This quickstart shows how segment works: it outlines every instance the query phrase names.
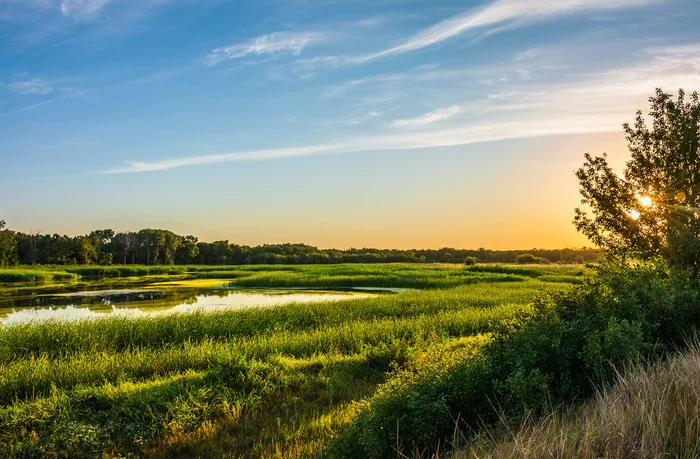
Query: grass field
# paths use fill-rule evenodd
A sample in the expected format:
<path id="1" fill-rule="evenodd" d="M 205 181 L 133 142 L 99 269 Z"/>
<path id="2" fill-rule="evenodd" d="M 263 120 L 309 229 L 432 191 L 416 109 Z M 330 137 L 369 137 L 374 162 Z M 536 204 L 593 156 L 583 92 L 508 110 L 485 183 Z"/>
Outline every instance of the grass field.
<path id="1" fill-rule="evenodd" d="M 46 322 L 6 326 L 0 329 L 0 457 L 94 457 L 101 454 L 114 457 L 301 457 L 319 452 L 354 416 L 360 401 L 371 397 L 378 386 L 396 378 L 407 378 L 444 368 L 473 354 L 487 340 L 490 329 L 525 309 L 542 290 L 562 290 L 580 281 L 583 267 L 476 265 L 361 265 L 185 268 L 187 277 L 227 277 L 238 287 L 405 287 L 423 289 L 346 301 L 209 313 L 157 316 L 140 319 L 117 318 L 73 323 Z M 120 267 L 63 270 L 49 266 L 45 272 L 79 274 L 85 283 L 88 273 L 102 275 L 132 275 L 135 271 L 120 271 Z M 144 268 L 145 275 L 163 275 L 169 272 Z"/>
<path id="2" fill-rule="evenodd" d="M 583 272 L 582 265 L 478 265 L 466 267 L 458 264 L 421 264 L 393 263 L 389 264 L 286 265 L 196 266 L 143 266 L 125 265 L 103 266 L 39 266 L 28 268 L 0 268 L 0 286 L 7 288 L 16 283 L 36 288 L 35 284 L 65 282 L 93 282 L 99 279 L 122 279 L 133 282 L 147 282 L 155 278 L 173 277 L 230 279 L 238 287 L 304 287 L 335 288 L 368 286 L 373 287 L 444 288 L 472 282 L 493 281 L 518 281 L 532 279 L 554 282 L 576 282 Z"/>

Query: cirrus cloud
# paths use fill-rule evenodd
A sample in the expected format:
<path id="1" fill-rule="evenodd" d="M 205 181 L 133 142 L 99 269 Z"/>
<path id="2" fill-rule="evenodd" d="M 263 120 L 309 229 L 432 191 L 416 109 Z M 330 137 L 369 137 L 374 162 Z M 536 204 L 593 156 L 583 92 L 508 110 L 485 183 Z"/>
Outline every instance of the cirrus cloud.
<path id="1" fill-rule="evenodd" d="M 464 107 L 453 105 L 453 106 L 441 108 L 426 113 L 420 116 L 415 118 L 395 120 L 390 126 L 397 128 L 401 128 L 423 126 L 454 117 L 464 110 Z"/>
<path id="2" fill-rule="evenodd" d="M 215 65 L 228 60 L 236 59 L 252 55 L 258 56 L 265 55 L 274 55 L 284 53 L 295 55 L 299 55 L 303 49 L 312 44 L 320 42 L 323 38 L 323 34 L 312 32 L 304 32 L 300 33 L 288 32 L 278 32 L 260 36 L 244 42 L 214 49 L 202 60 L 208 65 Z"/>
<path id="3" fill-rule="evenodd" d="M 682 87 L 691 88 L 700 87 L 700 43 L 645 50 L 646 59 L 629 65 L 593 73 L 555 85 L 548 82 L 527 91 L 512 91 L 500 94 L 488 94 L 480 99 L 437 109 L 417 117 L 394 121 L 393 127 L 425 127 L 421 129 L 339 137 L 332 143 L 311 143 L 304 146 L 242 150 L 220 154 L 182 157 L 150 161 L 130 161 L 124 166 L 106 170 L 100 173 L 126 173 L 165 170 L 182 167 L 220 163 L 269 160 L 303 156 L 339 154 L 367 151 L 390 151 L 463 145 L 498 140 L 556 135 L 620 131 L 621 123 L 629 119 L 630 113 L 644 104 L 651 87 L 663 87 L 669 89 Z M 531 85 L 532 81 L 526 80 L 519 83 Z"/>

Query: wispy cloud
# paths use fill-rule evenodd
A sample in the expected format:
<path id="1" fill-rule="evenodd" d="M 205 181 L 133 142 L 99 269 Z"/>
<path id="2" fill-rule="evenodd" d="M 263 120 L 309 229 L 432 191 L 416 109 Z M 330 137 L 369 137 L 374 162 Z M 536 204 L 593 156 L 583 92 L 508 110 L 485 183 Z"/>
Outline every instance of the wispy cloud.
<path id="1" fill-rule="evenodd" d="M 22 97 L 16 99 L 17 102 L 26 104 L 26 99 L 22 96 L 29 96 L 28 99 L 34 101 L 27 105 L 16 106 L 0 113 L 0 117 L 5 117 L 20 113 L 31 111 L 37 108 L 55 103 L 64 100 L 77 97 L 86 97 L 91 91 L 76 88 L 72 85 L 73 81 L 65 79 L 48 79 L 41 77 L 32 77 L 26 74 L 18 74 L 16 80 L 8 83 L 0 82 L 0 89 L 6 89 Z"/>
<path id="2" fill-rule="evenodd" d="M 266 160 L 326 153 L 337 151 L 342 149 L 342 144 L 325 144 L 320 145 L 292 148 L 268 149 L 244 151 L 212 155 L 198 156 L 149 162 L 128 161 L 128 166 L 104 171 L 103 173 L 145 172 L 149 171 L 166 170 L 174 168 L 197 165 L 240 161 L 261 160 Z"/>
<path id="3" fill-rule="evenodd" d="M 209 65 L 215 65 L 228 60 L 240 58 L 251 55 L 274 55 L 283 53 L 295 55 L 299 55 L 303 49 L 312 44 L 320 42 L 323 38 L 323 34 L 312 32 L 303 32 L 299 33 L 289 32 L 278 32 L 260 36 L 248 41 L 214 49 L 211 53 L 204 57 L 203 61 Z"/>
<path id="4" fill-rule="evenodd" d="M 29 112 L 40 107 L 48 105 L 62 101 L 68 99 L 78 97 L 84 97 L 89 95 L 91 91 L 72 91 L 74 92 L 64 93 L 63 95 L 43 100 L 32 104 L 19 107 L 0 113 L 0 117 L 5 117 L 14 115 L 20 113 Z"/>
<path id="5" fill-rule="evenodd" d="M 582 123 L 579 117 L 569 117 L 556 120 L 533 119 L 528 122 L 496 122 L 464 127 L 379 136 L 372 136 L 331 144 L 314 145 L 301 147 L 242 151 L 213 155 L 197 156 L 148 162 L 129 161 L 126 166 L 103 171 L 104 174 L 127 173 L 158 171 L 189 166 L 246 161 L 259 161 L 315 155 L 341 154 L 368 151 L 391 151 L 473 144 L 479 142 L 501 140 L 513 138 L 524 138 L 567 133 L 579 133 L 612 131 L 619 128 L 610 124 L 609 119 L 599 118 L 596 124 Z"/>
<path id="6" fill-rule="evenodd" d="M 425 82 L 443 80 L 451 80 L 478 77 L 480 83 L 490 86 L 510 81 L 502 75 L 516 73 L 521 79 L 531 79 L 531 72 L 525 68 L 514 70 L 514 65 L 523 66 L 528 63 L 523 62 L 523 54 L 527 53 L 531 56 L 526 59 L 533 59 L 549 53 L 539 50 L 535 53 L 524 52 L 516 53 L 510 60 L 499 60 L 497 64 L 491 63 L 458 67 L 443 67 L 431 64 L 418 66 L 406 71 L 395 73 L 384 73 L 358 79 L 351 80 L 325 88 L 321 95 L 322 99 L 331 99 L 342 96 L 351 91 L 361 88 L 376 85 L 384 85 L 394 90 L 403 86 L 403 82 Z M 547 66 L 549 71 L 558 70 L 551 66 Z M 559 70 L 569 68 L 568 66 L 559 66 Z M 564 55 L 569 53 L 568 46 Z M 547 57 L 544 62 L 549 62 Z M 493 76 L 499 74 L 498 78 Z"/>
<path id="7" fill-rule="evenodd" d="M 422 82 L 434 80 L 447 79 L 477 74 L 479 70 L 473 67 L 456 69 L 444 69 L 440 70 L 430 67 L 420 66 L 408 71 L 400 73 L 394 73 L 380 74 L 365 78 L 348 81 L 344 83 L 326 88 L 322 94 L 322 98 L 327 99 L 332 99 L 343 95 L 351 90 L 371 85 L 380 84 L 384 84 L 389 85 L 392 91 L 399 87 L 398 83 L 403 81 Z"/>
<path id="8" fill-rule="evenodd" d="M 95 20 L 106 11 L 116 18 L 135 18 L 142 17 L 143 13 L 167 5 L 182 2 L 182 0 L 45 0 L 2 0 L 3 7 L 0 13 L 0 18 L 14 22 L 33 22 L 39 19 L 49 18 L 56 22 L 60 20 L 61 16 L 72 19 L 73 22 L 88 21 Z"/>
<path id="9" fill-rule="evenodd" d="M 325 63 L 331 66 L 337 66 L 345 64 L 361 64 L 381 58 L 419 50 L 435 45 L 452 38 L 470 32 L 482 37 L 503 31 L 566 16 L 610 10 L 633 8 L 662 2 L 666 0 L 497 0 L 481 8 L 472 9 L 439 22 L 417 33 L 400 44 L 377 52 L 356 56 L 327 56 L 315 58 L 314 64 Z"/>
<path id="10" fill-rule="evenodd" d="M 139 29 L 135 25 L 171 6 L 196 5 L 199 10 L 223 0 L 0 0 L 0 23 L 10 26 L 12 39 L 3 43 L 3 52 L 7 54 L 26 55 L 28 49 L 36 48 L 62 46 L 82 40 L 93 43 L 105 37 L 127 35 Z"/>
<path id="11" fill-rule="evenodd" d="M 48 81 L 41 78 L 33 78 L 28 80 L 6 84 L 0 83 L 0 87 L 6 87 L 21 95 L 47 95 L 51 93 L 51 97 L 31 104 L 17 107 L 4 112 L 0 112 L 0 117 L 9 116 L 20 113 L 29 112 L 40 107 L 73 98 L 86 98 L 102 92 L 135 86 L 178 76 L 192 70 L 195 66 L 189 66 L 174 68 L 156 72 L 131 79 L 105 85 L 85 88 L 78 88 L 66 85 L 66 80 L 58 80 Z"/>
<path id="12" fill-rule="evenodd" d="M 531 73 L 529 70 L 523 69 L 516 69 L 515 72 L 522 78 L 520 79 L 528 80 L 532 79 Z"/>
<path id="13" fill-rule="evenodd" d="M 538 48 L 531 48 L 516 54 L 513 60 L 516 61 L 523 61 L 533 59 L 542 54 L 542 50 Z"/>
<path id="14" fill-rule="evenodd" d="M 694 45 L 649 49 L 637 64 L 603 71 L 554 85 L 549 82 L 535 84 L 534 80 L 520 80 L 517 84 L 528 85 L 528 90 L 512 90 L 506 93 L 486 95 L 477 100 L 467 100 L 464 104 L 451 106 L 432 111 L 413 119 L 398 120 L 394 125 L 400 127 L 423 127 L 421 129 L 370 135 L 357 135 L 350 138 L 340 138 L 334 143 L 314 144 L 290 148 L 275 148 L 239 151 L 215 155 L 193 156 L 149 162 L 134 161 L 102 173 L 121 173 L 155 171 L 189 166 L 230 162 L 268 160 L 300 156 L 349 153 L 364 151 L 386 151 L 473 144 L 479 142 L 553 135 L 619 131 L 621 123 L 630 119 L 636 109 L 644 107 L 648 96 L 655 86 L 670 90 L 681 87 L 690 88 L 700 87 L 700 43 Z"/>
<path id="15" fill-rule="evenodd" d="M 422 31 L 400 45 L 380 52 L 367 57 L 373 58 L 416 50 L 427 47 L 472 30 L 479 30 L 495 26 L 501 31 L 505 26 L 509 28 L 543 21 L 558 17 L 585 12 L 636 7 L 653 3 L 657 0 L 498 0 L 483 8 L 469 11 L 442 21 L 429 28 Z M 494 30 L 486 30 L 482 32 L 489 32 Z"/>
<path id="16" fill-rule="evenodd" d="M 420 116 L 415 118 L 395 120 L 390 126 L 397 128 L 402 128 L 422 126 L 455 117 L 457 115 L 464 110 L 464 107 L 455 105 L 449 107 L 441 108 L 426 113 Z"/>
<path id="17" fill-rule="evenodd" d="M 348 126 L 355 126 L 366 122 L 377 117 L 381 116 L 381 113 L 374 111 L 370 111 L 365 114 L 357 116 L 350 117 L 339 121 L 336 123 L 342 124 Z"/>
<path id="18" fill-rule="evenodd" d="M 51 84 L 40 78 L 33 78 L 23 81 L 17 81 L 6 85 L 9 89 L 18 94 L 24 95 L 33 94 L 45 95 L 53 91 L 53 88 Z"/>
<path id="19" fill-rule="evenodd" d="M 384 16 L 376 16 L 374 17 L 370 17 L 358 20 L 354 22 L 354 25 L 365 27 L 374 27 L 382 25 L 387 22 L 388 18 Z"/>
<path id="20" fill-rule="evenodd" d="M 64 16 L 73 18 L 75 20 L 88 20 L 97 16 L 112 0 L 65 0 L 61 2 L 60 7 L 61 12 Z"/>

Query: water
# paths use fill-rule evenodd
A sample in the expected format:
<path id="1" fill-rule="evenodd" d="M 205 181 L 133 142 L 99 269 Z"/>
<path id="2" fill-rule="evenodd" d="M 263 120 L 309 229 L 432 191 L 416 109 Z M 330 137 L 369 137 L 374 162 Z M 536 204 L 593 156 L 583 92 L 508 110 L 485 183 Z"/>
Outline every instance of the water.
<path id="1" fill-rule="evenodd" d="M 254 307 L 272 307 L 292 303 L 310 303 L 332 301 L 340 301 L 377 295 L 365 292 L 285 289 L 251 289 L 243 290 L 229 287 L 230 280 L 203 279 L 197 280 L 155 283 L 137 288 L 129 287 L 91 290 L 85 288 L 75 291 L 46 294 L 36 294 L 25 292 L 21 295 L 0 300 L 0 323 L 5 325 L 47 320 L 66 321 L 91 320 L 108 317 L 144 317 L 161 314 L 184 313 L 196 311 L 209 311 L 238 309 Z"/>

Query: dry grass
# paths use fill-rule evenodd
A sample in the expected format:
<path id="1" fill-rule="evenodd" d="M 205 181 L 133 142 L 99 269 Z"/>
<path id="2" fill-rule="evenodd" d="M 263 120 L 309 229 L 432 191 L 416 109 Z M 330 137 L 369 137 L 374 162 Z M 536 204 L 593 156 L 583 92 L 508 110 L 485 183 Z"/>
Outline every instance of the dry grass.
<path id="1" fill-rule="evenodd" d="M 695 340 L 688 350 L 662 363 L 645 368 L 636 368 L 620 376 L 616 384 L 610 388 L 598 392 L 593 400 L 580 409 L 563 414 L 557 412 L 541 422 L 526 422 L 519 430 L 510 430 L 505 439 L 488 432 L 482 433 L 464 449 L 453 455 L 458 458 L 660 458 L 700 458 L 700 342 Z"/>

